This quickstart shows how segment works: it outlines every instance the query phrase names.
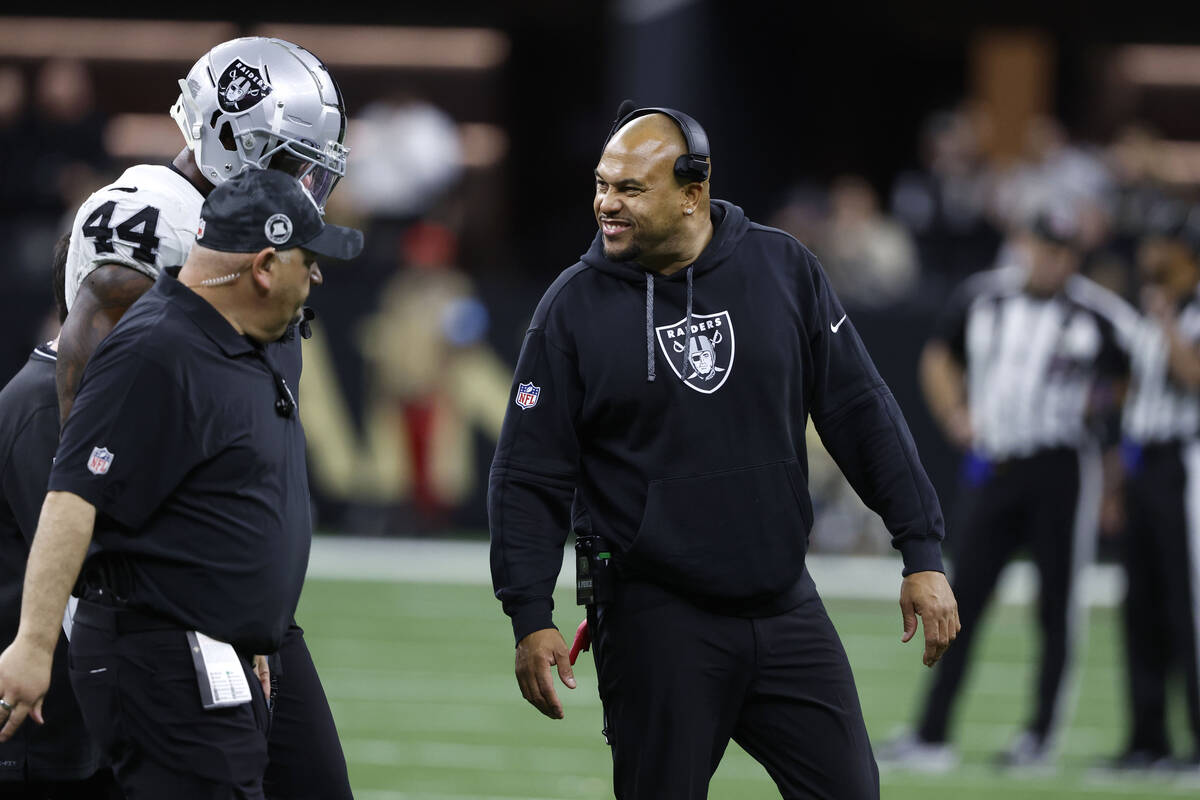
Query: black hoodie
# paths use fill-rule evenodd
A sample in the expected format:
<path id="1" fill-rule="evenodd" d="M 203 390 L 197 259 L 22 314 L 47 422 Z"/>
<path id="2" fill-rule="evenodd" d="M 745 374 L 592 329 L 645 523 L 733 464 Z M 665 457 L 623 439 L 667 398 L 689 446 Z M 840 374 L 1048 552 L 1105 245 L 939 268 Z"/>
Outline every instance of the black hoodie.
<path id="1" fill-rule="evenodd" d="M 493 584 L 518 638 L 551 625 L 552 595 L 568 530 L 601 535 L 612 545 L 621 575 L 658 584 L 710 607 L 745 617 L 779 613 L 797 604 L 813 510 L 807 488 L 806 425 L 809 414 L 828 450 L 864 501 L 883 518 L 909 572 L 942 569 L 940 542 L 944 534 L 941 510 L 902 415 L 812 253 L 784 232 L 753 223 L 732 203 L 712 201 L 713 239 L 693 265 L 668 277 L 605 258 L 599 233 L 586 254 L 553 282 L 534 313 L 516 368 L 512 396 L 491 470 L 488 500 Z"/>

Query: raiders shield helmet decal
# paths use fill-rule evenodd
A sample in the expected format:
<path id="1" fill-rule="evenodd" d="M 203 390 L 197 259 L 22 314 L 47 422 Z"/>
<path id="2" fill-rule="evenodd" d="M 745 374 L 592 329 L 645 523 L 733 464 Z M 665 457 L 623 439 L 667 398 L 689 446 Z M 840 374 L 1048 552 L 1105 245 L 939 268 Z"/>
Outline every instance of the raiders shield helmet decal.
<path id="1" fill-rule="evenodd" d="M 258 68 L 249 66 L 239 59 L 235 60 L 223 70 L 217 84 L 218 102 L 221 108 L 228 113 L 239 113 L 255 106 L 271 93 L 271 87 Z"/>
<path id="2" fill-rule="evenodd" d="M 726 310 L 715 314 L 693 314 L 690 334 L 685 329 L 686 317 L 670 325 L 656 327 L 658 342 L 663 353 L 675 373 L 691 388 L 701 393 L 710 394 L 719 390 L 731 374 L 735 353 L 735 341 L 731 317 Z"/>

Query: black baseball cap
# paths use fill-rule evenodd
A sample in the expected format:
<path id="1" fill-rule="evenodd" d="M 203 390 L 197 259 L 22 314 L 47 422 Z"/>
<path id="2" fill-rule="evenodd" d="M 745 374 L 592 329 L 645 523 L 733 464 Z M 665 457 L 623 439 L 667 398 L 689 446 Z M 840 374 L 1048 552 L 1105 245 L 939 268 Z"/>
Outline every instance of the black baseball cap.
<path id="1" fill-rule="evenodd" d="M 1078 247 L 1080 233 L 1078 220 L 1072 211 L 1057 209 L 1042 209 L 1036 213 L 1029 227 L 1035 236 L 1050 243 L 1067 247 Z"/>
<path id="2" fill-rule="evenodd" d="M 1147 215 L 1143 227 L 1143 235 L 1147 238 L 1162 238 L 1176 241 L 1188 248 L 1196 257 L 1200 257 L 1200 206 L 1191 206 L 1175 199 L 1157 203 Z"/>
<path id="3" fill-rule="evenodd" d="M 222 252 L 253 253 L 272 246 L 281 251 L 298 247 L 335 260 L 348 260 L 358 256 L 363 247 L 363 234 L 359 230 L 325 223 L 312 197 L 297 179 L 281 171 L 268 169 L 248 169 L 216 186 L 203 203 L 196 240 L 201 247 Z"/>

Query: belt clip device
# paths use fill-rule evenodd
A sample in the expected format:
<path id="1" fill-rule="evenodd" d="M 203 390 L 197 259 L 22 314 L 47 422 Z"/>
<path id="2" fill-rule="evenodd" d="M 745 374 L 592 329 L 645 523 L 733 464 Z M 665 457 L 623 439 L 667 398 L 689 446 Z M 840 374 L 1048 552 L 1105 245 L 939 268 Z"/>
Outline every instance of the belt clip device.
<path id="1" fill-rule="evenodd" d="M 576 556 L 576 597 L 578 605 L 590 606 L 609 602 L 612 598 L 612 590 L 613 580 L 611 560 L 611 550 L 601 537 L 592 535 L 577 536 L 575 544 Z"/>

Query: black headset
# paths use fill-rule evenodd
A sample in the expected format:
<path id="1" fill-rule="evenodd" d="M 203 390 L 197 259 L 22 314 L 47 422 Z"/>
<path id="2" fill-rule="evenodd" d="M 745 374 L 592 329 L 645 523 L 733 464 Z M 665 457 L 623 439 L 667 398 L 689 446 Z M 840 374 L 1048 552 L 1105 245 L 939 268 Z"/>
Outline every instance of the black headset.
<path id="1" fill-rule="evenodd" d="M 678 125 L 685 139 L 688 152 L 675 160 L 674 173 L 684 182 L 702 182 L 708 179 L 710 167 L 709 161 L 710 155 L 708 137 L 702 126 L 692 117 L 678 110 L 662 107 L 652 107 L 636 108 L 636 104 L 631 100 L 624 100 L 619 107 L 616 119 L 605 141 L 605 146 L 620 128 L 633 119 L 650 114 L 659 113 L 667 115 Z"/>

